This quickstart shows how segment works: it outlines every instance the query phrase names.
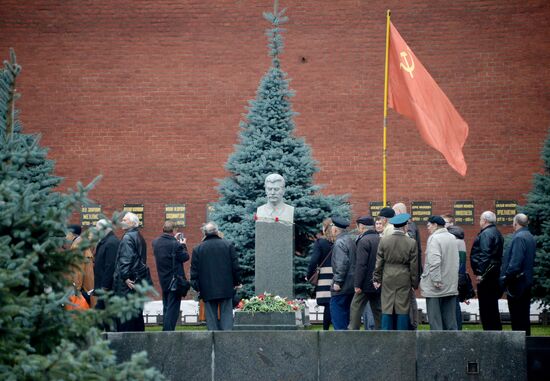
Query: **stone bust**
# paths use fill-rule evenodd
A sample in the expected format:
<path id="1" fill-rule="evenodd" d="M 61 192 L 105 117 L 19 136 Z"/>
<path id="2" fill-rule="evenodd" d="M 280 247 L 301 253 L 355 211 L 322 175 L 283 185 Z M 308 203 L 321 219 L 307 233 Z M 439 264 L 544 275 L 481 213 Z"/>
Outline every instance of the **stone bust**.
<path id="1" fill-rule="evenodd" d="M 294 207 L 285 203 L 284 202 L 283 196 L 285 192 L 285 180 L 280 174 L 271 174 L 266 177 L 264 184 L 268 203 L 257 208 L 256 216 L 258 221 L 273 222 L 278 221 L 290 223 L 293 223 Z"/>

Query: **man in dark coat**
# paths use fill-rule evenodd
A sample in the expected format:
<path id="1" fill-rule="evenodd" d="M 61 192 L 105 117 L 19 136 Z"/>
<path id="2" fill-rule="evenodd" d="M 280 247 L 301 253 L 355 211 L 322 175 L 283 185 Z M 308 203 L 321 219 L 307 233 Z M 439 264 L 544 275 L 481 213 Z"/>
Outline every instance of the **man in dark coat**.
<path id="1" fill-rule="evenodd" d="M 333 279 L 330 304 L 331 315 L 333 326 L 335 330 L 347 330 L 350 320 L 350 306 L 354 295 L 353 280 L 356 250 L 355 242 L 352 236 L 345 231 L 350 223 L 343 218 L 336 216 L 332 218 L 333 223 L 332 230 L 332 234 L 335 239 L 332 251 L 331 261 L 333 272 Z"/>
<path id="2" fill-rule="evenodd" d="M 177 231 L 177 227 L 173 221 L 165 221 L 163 228 L 163 234 L 156 238 L 152 243 L 159 281 L 161 287 L 163 304 L 163 331 L 171 331 L 175 330 L 180 311 L 181 300 L 183 290 L 179 288 L 175 290 L 170 290 L 170 285 L 174 276 L 185 277 L 183 267 L 183 263 L 189 260 L 189 255 L 187 251 L 186 242 L 185 238 L 176 239 L 174 235 Z"/>
<path id="3" fill-rule="evenodd" d="M 533 236 L 528 229 L 528 219 L 526 215 L 520 213 L 515 216 L 513 222 L 514 233 L 510 244 L 504 256 L 500 277 L 501 277 L 501 284 L 506 290 L 512 328 L 513 331 L 525 331 L 527 336 L 531 335 L 530 324 L 530 315 L 531 287 L 533 283 L 533 274 L 534 260 L 536 252 L 536 242 Z"/>
<path id="4" fill-rule="evenodd" d="M 105 233 L 104 237 L 98 242 L 95 253 L 94 270 L 94 292 L 101 291 L 109 291 L 113 289 L 113 279 L 117 252 L 120 242 L 112 230 L 107 220 L 101 219 L 96 224 L 97 230 Z M 105 309 L 105 301 L 103 298 L 97 301 L 95 308 L 100 309 Z"/>
<path id="5" fill-rule="evenodd" d="M 192 254 L 191 273 L 191 285 L 200 294 L 200 298 L 204 300 L 207 326 L 208 330 L 231 330 L 233 326 L 233 290 L 240 285 L 239 265 L 234 243 L 221 238 L 218 233 L 218 226 L 212 222 L 208 222 L 202 228 L 204 236 L 202 243 L 195 247 Z M 218 307 L 220 311 L 220 319 L 218 319 Z"/>
<path id="6" fill-rule="evenodd" d="M 502 236 L 495 226 L 496 220 L 496 215 L 490 211 L 484 211 L 480 217 L 480 225 L 481 229 L 472 246 L 470 257 L 471 266 L 473 271 L 476 276 L 478 283 L 477 291 L 478 295 L 480 316 L 482 324 L 484 330 L 502 330 L 502 326 L 498 306 L 498 301 L 502 293 L 499 283 L 500 270 L 502 262 L 503 246 L 504 241 Z"/>
<path id="7" fill-rule="evenodd" d="M 354 289 L 355 293 L 351 302 L 350 323 L 349 329 L 358 330 L 360 327 L 361 320 L 366 304 L 369 303 L 374 317 L 376 331 L 380 329 L 381 315 L 381 307 L 380 290 L 375 288 L 372 280 L 376 262 L 376 255 L 380 238 L 374 227 L 375 223 L 373 218 L 369 216 L 365 216 L 357 219 L 357 227 L 360 234 L 356 240 L 356 265 L 354 275 Z"/>
<path id="8" fill-rule="evenodd" d="M 120 296 L 125 296 L 134 291 L 136 284 L 144 280 L 149 281 L 145 276 L 148 275 L 148 269 L 146 264 L 147 254 L 145 241 L 139 232 L 139 217 L 133 213 L 126 213 L 121 222 L 121 226 L 125 233 L 120 242 L 117 257 L 114 274 L 114 289 L 116 294 Z M 145 331 L 143 316 L 143 306 L 132 318 L 124 322 L 119 322 L 117 329 L 119 332 L 138 331 Z"/>

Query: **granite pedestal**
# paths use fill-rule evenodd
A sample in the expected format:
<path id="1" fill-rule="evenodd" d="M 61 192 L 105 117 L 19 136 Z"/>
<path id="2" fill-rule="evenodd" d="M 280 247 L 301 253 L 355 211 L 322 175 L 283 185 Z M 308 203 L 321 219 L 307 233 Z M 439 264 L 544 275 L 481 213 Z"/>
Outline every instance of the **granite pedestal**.
<path id="1" fill-rule="evenodd" d="M 257 295 L 266 292 L 291 299 L 294 299 L 293 268 L 294 244 L 294 225 L 283 222 L 272 222 L 256 221 L 255 226 L 256 230 L 255 241 L 255 291 Z"/>

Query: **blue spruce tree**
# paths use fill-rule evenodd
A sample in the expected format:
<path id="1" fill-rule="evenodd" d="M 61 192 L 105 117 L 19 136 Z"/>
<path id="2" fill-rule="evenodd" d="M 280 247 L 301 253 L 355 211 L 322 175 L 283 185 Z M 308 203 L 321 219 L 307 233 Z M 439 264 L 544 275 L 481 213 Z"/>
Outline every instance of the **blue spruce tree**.
<path id="1" fill-rule="evenodd" d="M 254 294 L 254 244 L 255 227 L 254 214 L 258 206 L 266 203 L 264 188 L 265 177 L 272 173 L 279 173 L 285 178 L 286 186 L 285 201 L 295 207 L 295 247 L 297 254 L 294 258 L 294 274 L 295 296 L 306 297 L 310 286 L 304 280 L 307 268 L 309 249 L 323 219 L 334 214 L 348 216 L 350 208 L 345 196 L 327 196 L 319 193 L 320 187 L 313 184 L 313 175 L 317 171 L 316 162 L 312 159 L 311 150 L 304 140 L 293 135 L 295 127 L 291 102 L 292 93 L 286 73 L 282 71 L 280 57 L 283 47 L 282 31 L 281 25 L 288 21 L 284 9 L 279 12 L 276 1 L 273 13 L 264 13 L 264 17 L 273 25 L 267 30 L 269 54 L 272 60 L 271 67 L 261 80 L 254 100 L 249 101 L 248 113 L 245 121 L 240 122 L 240 141 L 234 153 L 229 157 L 226 168 L 232 175 L 222 180 L 219 187 L 220 197 L 213 213 L 213 218 L 218 224 L 225 237 L 235 243 L 239 256 L 243 279 L 243 296 L 249 297 Z"/>
<path id="2" fill-rule="evenodd" d="M 528 215 L 530 222 L 529 226 L 530 230 L 537 240 L 537 253 L 535 259 L 533 297 L 541 301 L 546 307 L 550 307 L 550 132 L 544 144 L 541 155 L 543 160 L 544 168 L 544 172 L 539 174 L 535 174 L 533 181 L 533 188 L 527 197 L 528 202 L 523 211 Z"/>
<path id="3" fill-rule="evenodd" d="M 63 249 L 67 223 L 74 210 L 82 203 L 88 202 L 86 196 L 93 183 L 86 187 L 79 184 L 77 191 L 64 194 L 53 191 L 62 179 L 53 176 L 54 163 L 46 158 L 47 150 L 40 147 L 38 136 L 23 134 L 15 105 L 18 97 L 15 84 L 22 67 L 17 64 L 15 54 L 11 50 L 11 57 L 0 69 L 0 363 L 0 380 L 66 380 L 70 379 L 149 380 L 163 379 L 158 370 L 148 368 L 145 353 L 134 356 L 131 361 L 117 364 L 115 356 L 97 327 L 111 321 L 114 316 L 125 319 L 135 311 L 144 300 L 143 294 L 128 301 L 114 297 L 107 310 L 69 311 L 64 308 L 71 288 L 66 275 L 83 261 L 82 251 L 92 244 L 86 237 L 78 249 Z"/>

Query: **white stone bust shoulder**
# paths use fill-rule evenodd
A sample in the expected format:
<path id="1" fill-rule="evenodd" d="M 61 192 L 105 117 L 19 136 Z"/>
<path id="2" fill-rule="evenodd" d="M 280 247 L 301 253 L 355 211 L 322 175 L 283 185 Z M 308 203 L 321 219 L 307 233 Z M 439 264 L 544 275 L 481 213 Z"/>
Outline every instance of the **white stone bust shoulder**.
<path id="1" fill-rule="evenodd" d="M 283 198 L 285 191 L 285 180 L 280 174 L 271 174 L 266 177 L 264 184 L 268 203 L 257 208 L 256 216 L 258 221 L 273 222 L 279 221 L 282 222 L 293 223 L 294 207 L 285 203 Z"/>

